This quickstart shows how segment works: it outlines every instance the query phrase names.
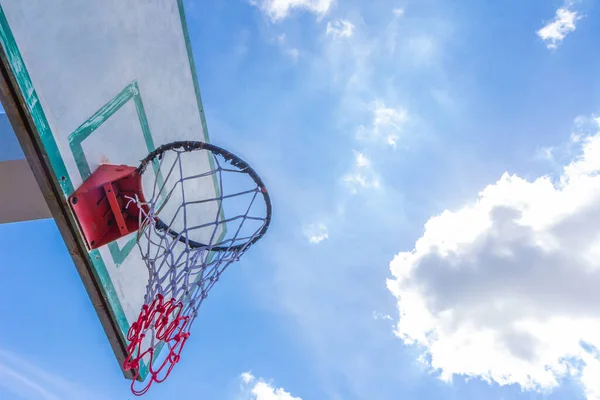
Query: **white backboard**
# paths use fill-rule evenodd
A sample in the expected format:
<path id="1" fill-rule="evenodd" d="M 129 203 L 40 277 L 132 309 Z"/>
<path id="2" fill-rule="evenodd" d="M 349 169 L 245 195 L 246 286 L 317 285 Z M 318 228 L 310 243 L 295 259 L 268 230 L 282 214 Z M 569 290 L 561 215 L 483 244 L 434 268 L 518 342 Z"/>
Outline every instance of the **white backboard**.
<path id="1" fill-rule="evenodd" d="M 87 251 L 66 200 L 101 163 L 137 166 L 142 158 L 159 145 L 177 140 L 208 140 L 201 100 L 181 0 L 106 0 L 98 1 L 30 0 L 24 1 L 0 0 L 0 42 L 2 46 L 2 100 L 23 148 L 99 315 L 118 360 L 123 362 L 125 337 L 131 323 L 136 320 L 142 304 L 148 275 L 135 244 L 135 233 L 97 250 Z M 206 190 L 216 190 L 208 185 Z"/>

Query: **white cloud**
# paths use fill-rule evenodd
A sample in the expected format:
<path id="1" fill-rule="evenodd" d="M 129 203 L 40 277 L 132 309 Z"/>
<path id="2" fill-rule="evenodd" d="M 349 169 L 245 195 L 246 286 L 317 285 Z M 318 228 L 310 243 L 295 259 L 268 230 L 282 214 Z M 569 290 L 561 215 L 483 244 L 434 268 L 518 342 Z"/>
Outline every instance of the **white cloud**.
<path id="1" fill-rule="evenodd" d="M 404 9 L 402 8 L 396 8 L 392 10 L 392 13 L 397 17 L 403 16 L 404 14 Z"/>
<path id="2" fill-rule="evenodd" d="M 250 0 L 250 4 L 254 5 L 258 7 L 269 16 L 270 19 L 275 22 L 280 21 L 289 16 L 290 12 L 294 9 L 301 9 L 316 14 L 319 18 L 327 14 L 335 0 Z"/>
<path id="3" fill-rule="evenodd" d="M 586 116 L 580 115 L 575 118 L 575 129 L 572 133 L 570 138 L 571 144 L 579 143 L 581 139 L 588 136 L 595 131 L 600 124 L 600 118 L 594 115 L 590 116 Z"/>
<path id="4" fill-rule="evenodd" d="M 537 31 L 537 35 L 546 42 L 548 49 L 556 49 L 569 33 L 573 32 L 576 28 L 575 22 L 581 18 L 576 11 L 569 10 L 570 3 L 565 6 L 560 8 L 556 11 L 556 15 L 553 21 L 552 21 Z"/>
<path id="5" fill-rule="evenodd" d="M 353 33 L 355 27 L 350 21 L 344 20 L 337 20 L 339 21 L 328 22 L 326 29 L 326 34 L 339 38 L 346 37 L 351 37 Z"/>
<path id="6" fill-rule="evenodd" d="M 438 41 L 429 34 L 421 34 L 407 39 L 407 47 L 412 57 L 413 57 L 412 62 L 418 65 L 430 65 L 436 61 L 439 50 L 438 47 Z"/>
<path id="7" fill-rule="evenodd" d="M 289 46 L 287 42 L 287 38 L 285 33 L 274 36 L 274 41 L 280 46 L 284 54 L 288 56 L 295 62 L 297 62 L 300 56 L 300 52 L 297 48 Z"/>
<path id="8" fill-rule="evenodd" d="M 576 376 L 584 387 L 589 400 L 600 400 L 598 383 L 600 336 L 600 224 L 600 131 L 597 125 L 595 134 L 579 140 L 581 153 L 565 166 L 560 177 L 555 182 L 548 176 L 530 182 L 515 175 L 504 174 L 499 181 L 486 187 L 475 201 L 456 211 L 445 211 L 427 221 L 424 232 L 412 251 L 398 253 L 390 264 L 393 279 L 388 279 L 388 288 L 395 295 L 400 316 L 395 333 L 407 344 L 417 344 L 425 350 L 424 361 L 441 374 L 441 379 L 449 381 L 456 375 L 476 377 L 502 385 L 518 384 L 525 389 L 543 390 L 555 388 L 563 376 Z"/>
<path id="9" fill-rule="evenodd" d="M 274 37 L 275 41 L 276 41 L 280 44 L 284 44 L 286 39 L 286 34 L 284 33 L 277 35 Z"/>
<path id="10" fill-rule="evenodd" d="M 302 400 L 301 398 L 292 396 L 289 392 L 287 392 L 282 388 L 277 388 L 266 382 L 260 378 L 255 378 L 250 372 L 246 372 L 241 375 L 242 384 L 243 382 L 242 390 L 246 396 L 245 399 L 250 400 Z"/>
<path id="11" fill-rule="evenodd" d="M 355 157 L 356 155 L 356 160 L 355 162 L 357 167 L 361 168 L 364 167 L 369 167 L 370 165 L 370 161 L 363 153 L 357 152 L 356 151 Z"/>
<path id="12" fill-rule="evenodd" d="M 240 377 L 242 381 L 244 384 L 248 384 L 254 380 L 254 377 L 250 371 L 242 373 Z"/>
<path id="13" fill-rule="evenodd" d="M 555 151 L 554 147 L 550 146 L 545 147 L 538 148 L 537 157 L 544 160 L 553 160 L 554 158 L 554 151 Z"/>
<path id="14" fill-rule="evenodd" d="M 359 171 L 356 171 L 351 173 L 344 176 L 343 180 L 346 184 L 350 186 L 353 193 L 357 193 L 359 190 L 367 188 L 379 188 L 380 182 L 375 178 L 371 178 L 367 176 Z"/>
<path id="15" fill-rule="evenodd" d="M 285 50 L 285 53 L 289 56 L 290 56 L 293 61 L 296 62 L 298 61 L 300 54 L 299 50 L 295 48 L 289 48 Z"/>
<path id="16" fill-rule="evenodd" d="M 586 367 L 583 372 L 580 379 L 585 389 L 585 394 L 587 399 L 600 399 L 600 379 L 597 378 L 600 376 L 600 361 L 596 358 L 590 356 L 586 354 L 583 358 L 586 365 Z"/>
<path id="17" fill-rule="evenodd" d="M 372 188 L 376 189 L 380 187 L 380 180 L 378 174 L 373 170 L 369 158 L 363 153 L 354 150 L 355 158 L 355 162 L 352 170 L 342 178 L 343 182 L 348 185 L 352 192 L 356 193 L 364 189 Z"/>
<path id="18" fill-rule="evenodd" d="M 317 244 L 324 240 L 328 239 L 329 237 L 328 233 L 328 229 L 326 225 L 322 223 L 314 223 L 304 227 L 304 234 L 311 244 L 312 243 Z"/>
<path id="19" fill-rule="evenodd" d="M 373 314 L 373 319 L 378 320 L 386 320 L 391 321 L 394 319 L 389 315 L 374 311 Z"/>
<path id="20" fill-rule="evenodd" d="M 361 140 L 382 142 L 395 148 L 405 125 L 408 120 L 408 113 L 403 107 L 392 108 L 387 106 L 382 102 L 376 101 L 372 107 L 372 122 L 370 126 L 360 126 L 357 133 L 357 138 Z"/>

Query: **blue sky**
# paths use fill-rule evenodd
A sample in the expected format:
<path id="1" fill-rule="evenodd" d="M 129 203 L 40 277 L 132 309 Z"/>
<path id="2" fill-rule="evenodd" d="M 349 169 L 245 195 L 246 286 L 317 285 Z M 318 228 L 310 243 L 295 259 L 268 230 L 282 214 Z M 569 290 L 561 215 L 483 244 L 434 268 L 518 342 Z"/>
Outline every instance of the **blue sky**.
<path id="1" fill-rule="evenodd" d="M 600 99 L 599 11 L 597 1 L 449 1 L 239 0 L 203 2 L 184 1 L 211 140 L 248 160 L 267 182 L 275 208 L 272 228 L 266 237 L 226 273 L 203 306 L 181 360 L 166 383 L 153 386 L 146 399 L 191 398 L 246 400 L 347 399 L 600 399 L 600 314 L 596 306 L 600 252 L 598 222 L 600 198 Z M 126 399 L 132 397 L 53 220 L 0 225 L 3 259 L 0 299 L 0 399 Z M 20 158 L 16 149 L 3 158 Z"/>

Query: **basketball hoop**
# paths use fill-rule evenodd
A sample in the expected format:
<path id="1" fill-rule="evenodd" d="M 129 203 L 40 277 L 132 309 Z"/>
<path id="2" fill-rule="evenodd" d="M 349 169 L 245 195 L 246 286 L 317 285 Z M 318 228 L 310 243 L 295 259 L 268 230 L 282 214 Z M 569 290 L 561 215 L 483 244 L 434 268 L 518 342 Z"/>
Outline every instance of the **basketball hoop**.
<path id="1" fill-rule="evenodd" d="M 133 393 L 139 395 L 145 393 L 153 382 L 163 382 L 180 358 L 181 352 L 188 338 L 199 307 L 226 267 L 238 259 L 267 232 L 271 217 L 271 203 L 266 187 L 256 172 L 242 159 L 219 147 L 203 142 L 175 142 L 158 148 L 145 158 L 137 169 L 141 177 L 152 163 L 155 171 L 161 171 L 165 181 L 154 180 L 153 191 L 148 200 L 132 197 L 128 198 L 141 210 L 139 217 L 138 246 L 149 271 L 149 277 L 144 304 L 138 319 L 129 330 L 128 357 L 122 367 L 135 370 L 139 374 L 140 362 L 146 358 L 149 374 L 142 389 L 135 389 L 135 379 L 132 384 Z M 193 161 L 194 154 L 203 151 L 211 153 L 212 161 L 210 170 L 199 172 Z M 204 198 L 201 191 L 194 190 L 196 185 L 210 184 L 215 176 L 218 183 L 217 197 Z M 168 346 L 168 352 L 163 361 L 153 359 L 157 346 Z M 180 203 L 168 206 L 176 190 L 180 195 Z M 224 208 L 233 208 L 234 215 L 225 219 Z M 208 212 L 203 216 L 190 218 L 196 207 L 199 212 Z M 262 202 L 263 207 L 254 207 Z"/>
<path id="2" fill-rule="evenodd" d="M 148 280 L 142 308 L 136 321 L 131 325 L 127 335 L 127 356 L 123 364 L 124 370 L 133 370 L 135 377 L 130 388 L 135 395 L 142 395 L 148 391 L 153 382 L 164 382 L 179 359 L 200 306 L 225 269 L 240 257 L 267 232 L 271 218 L 271 201 L 264 184 L 256 172 L 244 160 L 217 146 L 199 141 L 180 141 L 161 146 L 147 156 L 135 170 L 125 166 L 102 166 L 71 198 L 71 203 L 84 232 L 93 232 L 95 236 L 86 237 L 89 246 L 95 246 L 137 230 L 137 245 L 148 272 Z M 110 197 L 103 209 L 94 209 L 100 196 Z M 98 221 L 107 221 L 104 236 L 98 234 Z M 141 384 L 135 383 L 143 376 L 142 370 L 146 371 L 146 377 Z M 107 173 L 112 173 L 114 179 L 106 182 Z M 208 152 L 210 156 L 196 157 L 201 152 Z M 206 185 L 213 185 L 209 191 Z"/>

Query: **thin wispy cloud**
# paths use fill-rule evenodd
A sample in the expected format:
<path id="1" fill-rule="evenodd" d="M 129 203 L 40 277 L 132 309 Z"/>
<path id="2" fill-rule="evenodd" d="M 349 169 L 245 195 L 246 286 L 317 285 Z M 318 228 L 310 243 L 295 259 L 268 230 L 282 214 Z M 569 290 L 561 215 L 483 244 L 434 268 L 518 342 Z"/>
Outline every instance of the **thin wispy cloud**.
<path id="1" fill-rule="evenodd" d="M 0 386 L 26 400 L 76 400 L 80 399 L 101 400 L 109 399 L 81 385 L 73 383 L 57 375 L 39 367 L 15 353 L 0 348 Z"/>
<path id="2" fill-rule="evenodd" d="M 338 38 L 347 38 L 352 36 L 354 31 L 355 27 L 350 21 L 346 20 L 338 20 L 336 21 L 331 21 L 327 23 L 326 34 Z"/>
<path id="3" fill-rule="evenodd" d="M 282 388 L 274 386 L 270 383 L 261 378 L 257 378 L 250 372 L 245 372 L 241 374 L 240 379 L 242 383 L 241 389 L 243 397 L 243 400 L 303 400 L 299 397 L 295 397 L 293 396 Z"/>
<path id="4" fill-rule="evenodd" d="M 379 312 L 374 311 L 373 314 L 373 319 L 378 320 L 392 321 L 393 319 L 390 315 Z"/>
<path id="5" fill-rule="evenodd" d="M 399 315 L 396 333 L 406 344 L 414 344 L 425 350 L 423 361 L 440 374 L 442 380 L 451 381 L 454 376 L 476 377 L 502 385 L 519 384 L 523 389 L 546 391 L 557 387 L 563 377 L 578 376 L 589 400 L 597 400 L 600 389 L 596 373 L 600 367 L 600 314 L 598 310 L 600 279 L 600 229 L 597 223 L 600 218 L 600 126 L 596 126 L 595 134 L 579 140 L 579 154 L 564 166 L 558 179 L 543 176 L 533 181 L 507 174 L 485 188 L 476 199 L 458 210 L 446 211 L 430 219 L 425 225 L 425 231 L 412 250 L 398 253 L 390 264 L 393 278 L 388 280 L 388 288 L 396 296 Z"/>
<path id="6" fill-rule="evenodd" d="M 576 23 L 581 17 L 577 11 L 571 10 L 571 4 L 568 4 L 563 7 L 559 8 L 556 12 L 555 18 L 539 30 L 537 31 L 537 35 L 544 41 L 549 49 L 556 49 L 561 42 L 566 38 L 566 36 L 576 30 Z"/>
<path id="7" fill-rule="evenodd" d="M 368 157 L 363 153 L 358 151 L 354 151 L 355 160 L 352 170 L 342 178 L 343 182 L 348 186 L 353 193 L 357 193 L 365 189 L 378 189 L 381 185 L 379 176 L 374 170 Z"/>
<path id="8" fill-rule="evenodd" d="M 300 52 L 297 48 L 290 45 L 287 38 L 286 34 L 282 33 L 274 37 L 274 40 L 279 46 L 282 50 L 284 54 L 291 58 L 295 62 L 297 62 L 300 56 Z"/>
<path id="9" fill-rule="evenodd" d="M 404 15 L 404 9 L 402 8 L 394 8 L 392 11 L 393 15 L 397 17 L 400 17 Z"/>
<path id="10" fill-rule="evenodd" d="M 0 363 L 0 386 L 4 387 L 15 394 L 27 399 L 39 399 L 37 398 L 48 400 L 60 400 L 59 396 L 47 390 L 30 378 L 12 368 Z"/>
<path id="11" fill-rule="evenodd" d="M 301 10 L 313 13 L 320 18 L 327 14 L 334 3 L 335 0 L 249 0 L 250 4 L 255 6 L 262 10 L 273 22 L 277 22 L 286 18 L 295 10 Z"/>
<path id="12" fill-rule="evenodd" d="M 392 148 L 396 148 L 401 135 L 403 133 L 405 124 L 408 120 L 408 115 L 407 110 L 402 107 L 390 107 L 380 101 L 375 101 L 370 108 L 372 115 L 372 120 L 370 125 L 361 125 L 357 132 L 357 139 L 363 141 L 381 143 L 391 146 Z"/>
<path id="13" fill-rule="evenodd" d="M 285 49 L 285 54 L 286 54 L 295 62 L 297 62 L 300 56 L 300 53 L 298 49 L 294 48 L 289 48 Z"/>
<path id="14" fill-rule="evenodd" d="M 554 147 L 550 146 L 544 146 L 546 147 L 541 147 L 537 152 L 537 158 L 550 161 L 553 160 L 554 156 L 554 151 L 555 151 Z"/>
<path id="15" fill-rule="evenodd" d="M 360 168 L 367 167 L 371 166 L 370 165 L 370 161 L 363 153 L 357 152 L 356 153 L 356 166 Z"/>
<path id="16" fill-rule="evenodd" d="M 329 234 L 327 226 L 323 223 L 319 222 L 320 223 L 316 223 L 310 224 L 304 227 L 304 234 L 310 243 L 317 244 L 329 238 Z"/>

